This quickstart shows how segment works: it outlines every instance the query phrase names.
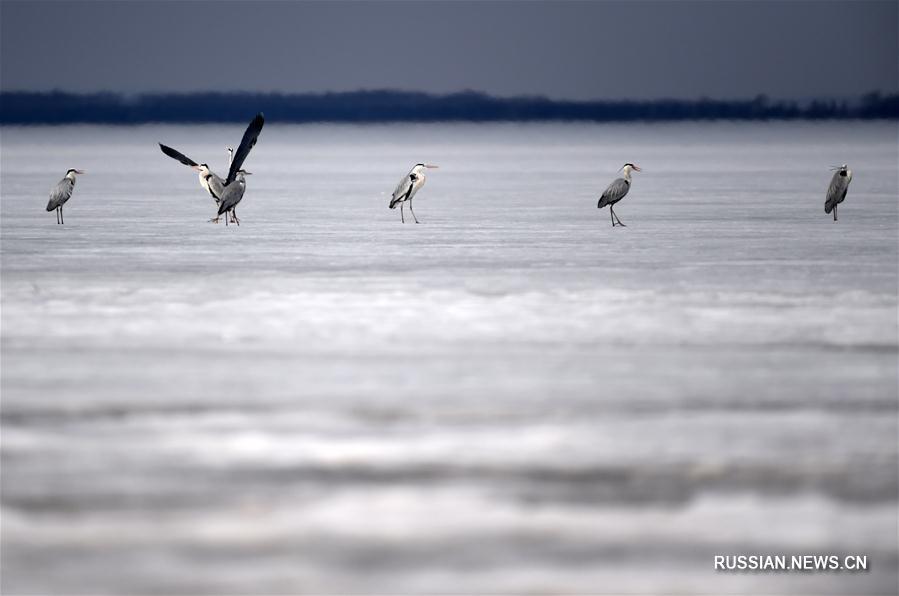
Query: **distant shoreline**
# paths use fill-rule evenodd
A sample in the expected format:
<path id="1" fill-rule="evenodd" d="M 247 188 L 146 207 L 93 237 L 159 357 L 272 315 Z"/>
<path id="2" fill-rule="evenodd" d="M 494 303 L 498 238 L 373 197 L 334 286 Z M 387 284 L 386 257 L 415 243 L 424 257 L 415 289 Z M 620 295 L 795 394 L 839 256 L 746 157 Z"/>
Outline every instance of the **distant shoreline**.
<path id="1" fill-rule="evenodd" d="M 882 119 L 899 120 L 899 94 L 868 93 L 853 101 L 813 100 L 802 102 L 787 100 L 772 100 L 762 95 L 746 100 L 718 100 L 703 98 L 692 100 L 661 99 L 657 100 L 570 101 L 533 97 L 496 97 L 471 91 L 442 95 L 399 91 L 380 90 L 314 94 L 234 93 L 146 94 L 131 96 L 112 93 L 79 94 L 63 92 L 0 92 L 0 124 L 86 124 L 205 123 L 245 122 L 249 115 L 262 111 L 269 120 L 296 123 L 329 122 L 360 123 L 396 122 L 501 122 L 581 121 L 600 122 L 716 120 L 811 120 Z"/>

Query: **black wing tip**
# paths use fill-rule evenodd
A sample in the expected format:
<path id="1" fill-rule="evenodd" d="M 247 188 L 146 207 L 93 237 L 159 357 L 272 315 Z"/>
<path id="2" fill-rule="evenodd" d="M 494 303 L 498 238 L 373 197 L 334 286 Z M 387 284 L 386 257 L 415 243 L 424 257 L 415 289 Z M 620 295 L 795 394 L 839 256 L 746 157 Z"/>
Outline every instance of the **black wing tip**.
<path id="1" fill-rule="evenodd" d="M 237 171 L 242 167 L 244 161 L 248 155 L 250 150 L 255 146 L 264 124 L 264 116 L 263 112 L 258 112 L 248 126 L 245 132 L 241 142 L 236 151 L 224 184 L 229 184 L 235 180 Z"/>

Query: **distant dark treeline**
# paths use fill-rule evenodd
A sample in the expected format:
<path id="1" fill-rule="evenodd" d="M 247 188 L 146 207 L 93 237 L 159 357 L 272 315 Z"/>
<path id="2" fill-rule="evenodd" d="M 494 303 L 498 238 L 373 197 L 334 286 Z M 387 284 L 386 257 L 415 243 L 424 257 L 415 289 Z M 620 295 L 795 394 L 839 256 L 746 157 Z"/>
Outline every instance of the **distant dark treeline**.
<path id="1" fill-rule="evenodd" d="M 735 120 L 840 119 L 899 119 L 899 94 L 869 93 L 852 102 L 823 100 L 800 103 L 793 101 L 773 101 L 764 96 L 738 101 L 703 99 L 694 100 L 610 101 L 559 101 L 538 97 L 499 98 L 476 92 L 464 92 L 446 95 L 393 91 L 359 91 L 355 92 L 312 94 L 234 93 L 147 94 L 132 97 L 109 93 L 90 94 L 15 92 L 0 93 L 0 124 L 52 124 L 85 123 L 135 124 L 153 122 L 245 122 L 254 112 L 263 111 L 270 120 L 301 123 L 307 122 L 484 121 L 651 121 L 731 119 Z"/>

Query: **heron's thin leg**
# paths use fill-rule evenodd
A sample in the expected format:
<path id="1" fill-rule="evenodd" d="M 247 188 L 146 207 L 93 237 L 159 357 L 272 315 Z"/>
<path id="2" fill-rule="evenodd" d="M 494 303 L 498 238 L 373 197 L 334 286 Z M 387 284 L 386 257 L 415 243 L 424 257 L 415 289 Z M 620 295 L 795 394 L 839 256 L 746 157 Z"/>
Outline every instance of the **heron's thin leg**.
<path id="1" fill-rule="evenodd" d="M 619 226 L 626 227 L 617 215 L 616 213 L 615 215 L 613 210 L 612 212 L 617 220 Z"/>
<path id="2" fill-rule="evenodd" d="M 404 203 L 401 203 L 401 220 L 403 224 L 404 222 L 404 215 L 403 213 Z"/>
<path id="3" fill-rule="evenodd" d="M 57 222 L 58 226 L 60 224 L 59 207 L 58 207 L 54 210 L 56 211 L 57 218 Z"/>
<path id="4" fill-rule="evenodd" d="M 61 205 L 59 209 L 60 215 L 61 223 L 64 224 L 64 220 L 63 209 Z"/>
<path id="5" fill-rule="evenodd" d="M 836 204 L 834 207 L 834 220 L 835 222 L 838 221 L 837 213 L 837 209 L 838 207 Z"/>
<path id="6" fill-rule="evenodd" d="M 415 223 L 417 224 L 419 223 L 416 216 L 415 215 L 413 210 L 412 209 L 412 201 L 411 199 L 409 200 L 410 206 L 410 212 L 412 213 Z"/>
<path id="7" fill-rule="evenodd" d="M 615 222 L 613 214 L 612 216 L 611 206 L 610 208 L 610 218 L 612 223 L 612 227 L 615 227 L 616 223 Z"/>
<path id="8" fill-rule="evenodd" d="M 225 215 L 226 228 L 228 226 L 229 218 L 229 213 L 227 210 L 224 215 Z"/>

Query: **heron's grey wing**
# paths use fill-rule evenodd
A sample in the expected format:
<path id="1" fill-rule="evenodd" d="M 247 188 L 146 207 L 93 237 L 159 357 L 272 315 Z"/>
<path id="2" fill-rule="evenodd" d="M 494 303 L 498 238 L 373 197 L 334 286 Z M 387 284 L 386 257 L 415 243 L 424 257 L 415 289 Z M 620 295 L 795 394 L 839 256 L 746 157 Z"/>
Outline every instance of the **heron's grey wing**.
<path id="1" fill-rule="evenodd" d="M 160 143 L 159 146 L 163 153 L 172 158 L 175 159 L 185 165 L 192 167 L 195 167 L 199 164 L 183 154 L 172 148 L 164 145 Z"/>
<path id="2" fill-rule="evenodd" d="M 224 187 L 224 190 L 219 203 L 218 215 L 222 215 L 222 214 L 236 206 L 241 200 L 245 190 L 245 186 L 238 184 L 229 184 Z"/>
<path id="3" fill-rule="evenodd" d="M 248 126 L 244 134 L 240 144 L 234 154 L 225 183 L 225 185 L 229 185 L 234 181 L 237 171 L 241 169 L 243 163 L 250 151 L 255 145 L 264 124 L 264 115 L 260 112 L 255 117 Z"/>
<path id="4" fill-rule="evenodd" d="M 225 191 L 225 181 L 221 177 L 214 173 L 210 172 L 210 176 L 207 178 L 207 182 L 210 193 L 218 204 L 219 203 Z"/>
<path id="5" fill-rule="evenodd" d="M 49 201 L 46 210 L 49 212 L 63 205 L 71 196 L 74 186 L 74 181 L 68 177 L 64 177 L 51 191 Z"/>
<path id="6" fill-rule="evenodd" d="M 389 207 L 392 209 L 408 195 L 413 185 L 413 181 L 411 178 L 411 171 L 403 177 L 394 190 Z"/>
<path id="7" fill-rule="evenodd" d="M 828 188 L 825 203 L 825 213 L 829 214 L 835 206 L 844 200 L 847 193 L 850 178 L 847 176 L 842 176 L 840 171 L 836 171 Z"/>
<path id="8" fill-rule="evenodd" d="M 599 199 L 597 207 L 601 208 L 619 201 L 628 193 L 630 184 L 623 178 L 618 178 L 608 186 Z"/>

